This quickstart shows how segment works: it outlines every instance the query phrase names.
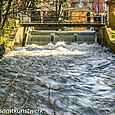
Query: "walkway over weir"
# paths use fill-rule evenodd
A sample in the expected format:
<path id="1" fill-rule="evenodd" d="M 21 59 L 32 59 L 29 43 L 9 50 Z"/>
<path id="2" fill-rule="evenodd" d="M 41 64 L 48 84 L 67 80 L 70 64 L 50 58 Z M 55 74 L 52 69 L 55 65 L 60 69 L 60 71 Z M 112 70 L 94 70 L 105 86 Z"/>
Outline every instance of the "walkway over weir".
<path id="1" fill-rule="evenodd" d="M 75 11 L 69 12 L 71 11 L 66 12 L 66 15 L 65 12 L 62 12 L 62 15 L 58 16 L 56 16 L 55 12 L 43 12 L 39 11 L 38 13 L 37 11 L 32 14 L 31 15 L 30 17 L 25 15 L 26 16 L 22 16 L 22 20 L 23 20 L 21 24 L 22 26 L 31 27 L 29 26 L 34 26 L 45 27 L 43 26 L 50 27 L 104 27 L 106 25 L 107 21 L 106 17 L 103 14 L 102 16 L 97 14 L 97 15 L 95 14 L 91 15 L 87 15 L 87 12 L 83 11 L 85 12 L 78 13 L 81 11 Z M 73 13 L 76 15 L 73 15 L 71 14 Z M 75 14 L 80 14 L 78 15 Z"/>
<path id="2" fill-rule="evenodd" d="M 49 22 L 51 23 L 47 23 L 33 22 L 24 22 L 20 24 L 23 26 L 29 27 L 32 26 L 41 26 L 42 27 L 47 26 L 51 27 L 49 26 L 53 27 L 51 26 L 56 27 L 54 26 L 59 26 L 63 27 L 61 26 L 68 27 L 103 27 L 107 24 L 103 23 L 81 23 L 73 22 L 71 23 L 67 22 L 69 23 L 61 22 L 56 23 L 58 22 L 51 22 L 53 23 Z"/>

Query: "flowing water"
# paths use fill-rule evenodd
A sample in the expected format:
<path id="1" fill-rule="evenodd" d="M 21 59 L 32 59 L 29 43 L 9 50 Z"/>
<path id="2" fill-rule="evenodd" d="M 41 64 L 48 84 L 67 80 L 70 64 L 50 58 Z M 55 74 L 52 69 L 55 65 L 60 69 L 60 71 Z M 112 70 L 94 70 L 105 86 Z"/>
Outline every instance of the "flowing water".
<path id="1" fill-rule="evenodd" d="M 0 62 L 0 106 L 7 108 L 40 108 L 45 111 L 50 115 L 54 115 L 54 109 L 58 115 L 63 115 L 61 114 L 68 115 L 115 115 L 115 54 L 110 53 L 106 48 L 102 48 L 97 44 L 91 44 L 89 45 L 85 43 L 82 44 L 72 43 L 68 45 L 63 42 L 57 42 L 55 45 L 51 43 L 44 46 L 40 46 L 33 44 L 26 47 L 22 47 L 14 48 L 14 50 L 8 53 Z M 15 83 L 9 93 L 8 92 L 9 83 L 17 76 Z M 4 104 L 3 103 L 4 99 L 8 93 L 8 95 Z"/>

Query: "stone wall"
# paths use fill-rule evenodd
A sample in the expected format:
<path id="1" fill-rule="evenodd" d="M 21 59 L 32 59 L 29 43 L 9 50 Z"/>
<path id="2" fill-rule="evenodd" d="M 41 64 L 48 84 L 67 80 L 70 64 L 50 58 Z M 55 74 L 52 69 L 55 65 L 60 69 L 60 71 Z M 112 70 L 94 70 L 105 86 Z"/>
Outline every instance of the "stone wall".
<path id="1" fill-rule="evenodd" d="M 110 4 L 109 7 L 109 14 L 110 12 L 109 19 L 109 24 L 112 29 L 115 29 L 115 2 L 114 4 Z"/>

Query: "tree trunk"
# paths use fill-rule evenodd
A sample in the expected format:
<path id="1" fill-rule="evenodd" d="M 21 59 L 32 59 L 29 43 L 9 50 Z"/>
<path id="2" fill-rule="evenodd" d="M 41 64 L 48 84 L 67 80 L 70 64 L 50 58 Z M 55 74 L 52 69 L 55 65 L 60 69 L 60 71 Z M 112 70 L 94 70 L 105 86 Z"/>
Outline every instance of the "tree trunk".
<path id="1" fill-rule="evenodd" d="M 56 6 L 55 4 L 56 9 L 56 13 L 55 11 L 56 14 L 55 13 L 56 16 L 56 22 L 58 19 L 58 0 L 56 0 Z"/>
<path id="2" fill-rule="evenodd" d="M 58 19 L 59 19 L 61 12 L 62 4 L 60 2 L 59 6 L 58 15 Z"/>
<path id="3" fill-rule="evenodd" d="M 8 3 L 6 10 L 6 12 L 4 16 L 3 22 L 1 28 L 2 30 L 4 26 L 7 19 L 8 15 L 11 5 L 11 4 L 13 0 L 9 0 Z"/>
<path id="4" fill-rule="evenodd" d="M 0 0 L 0 26 L 1 26 L 2 18 L 2 10 L 3 0 Z M 1 27 L 0 27 L 0 28 L 1 28 Z"/>

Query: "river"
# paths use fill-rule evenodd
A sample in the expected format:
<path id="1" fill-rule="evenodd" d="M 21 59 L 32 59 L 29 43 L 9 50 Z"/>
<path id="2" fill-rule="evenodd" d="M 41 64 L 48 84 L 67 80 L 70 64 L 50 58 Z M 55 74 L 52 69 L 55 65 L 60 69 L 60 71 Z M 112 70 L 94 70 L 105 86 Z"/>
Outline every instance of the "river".
<path id="1" fill-rule="evenodd" d="M 4 58 L 0 60 L 0 106 L 6 108 L 29 108 L 31 109 L 40 108 L 45 111 L 50 115 L 52 115 L 56 112 L 59 115 L 115 115 L 115 54 L 112 53 L 107 49 L 96 44 L 85 44 L 87 43 L 79 44 L 75 43 L 67 44 L 64 42 L 58 42 L 55 44 L 50 43 L 44 46 L 35 45 L 35 44 L 28 45 L 25 47 L 17 47 L 7 54 Z M 15 82 L 9 92 L 9 86 L 15 78 Z"/>

